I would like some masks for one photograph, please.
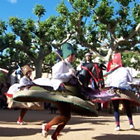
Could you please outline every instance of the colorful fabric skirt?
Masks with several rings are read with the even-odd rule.
[[[34,110],[44,110],[44,106],[43,102],[22,102],[14,101],[13,98],[14,93],[18,92],[19,91],[18,86],[19,88],[19,84],[16,84],[12,85],[9,89],[6,94],[7,100],[8,108],[24,108]],[[22,90],[25,91],[27,90]]]
[[[71,106],[71,111],[77,114],[84,116],[98,116],[98,112],[96,110],[94,103],[88,100],[84,100],[83,96],[82,96],[78,87],[69,85],[64,85],[63,83],[63,86],[59,86],[61,87],[56,90],[53,90],[53,88],[49,86],[48,87],[46,86],[43,87],[39,86],[31,86],[28,90],[24,91],[24,90],[14,93],[13,98],[14,101],[23,102],[46,102],[51,103],[60,102],[69,103]]]
[[[103,98],[102,95],[98,96],[97,98],[93,99],[93,102],[108,102],[114,100],[121,100],[119,101],[124,100],[129,100],[131,105],[138,106],[140,106],[140,100],[136,94],[131,90],[123,89],[115,88],[111,88],[105,91],[107,96],[107,94],[112,94],[112,97],[106,96],[106,98]]]

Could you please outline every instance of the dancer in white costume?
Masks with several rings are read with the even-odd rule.
[[[107,86],[111,87],[118,88],[118,93],[119,91],[119,89],[123,91],[124,90],[125,94],[129,96],[129,94],[132,95],[135,94],[131,91],[131,87],[128,83],[128,82],[132,82],[132,80],[133,80],[131,75],[128,69],[124,67],[122,67],[121,56],[119,53],[116,53],[113,58],[113,65],[114,67],[118,67],[117,69],[112,72],[112,73],[108,75],[107,80]],[[120,92],[120,97],[116,98],[115,97],[112,101],[114,109],[114,114],[116,123],[116,127],[115,130],[118,131],[120,130],[120,121],[119,108],[118,110],[119,106],[119,102],[122,101],[126,110],[126,113],[129,121],[130,127],[130,129],[134,129],[132,117],[132,113],[130,105],[130,103],[131,99],[130,101],[131,96],[129,98]],[[110,89],[110,92],[114,92],[117,90],[113,90],[111,91]]]
[[[34,84],[32,83],[32,79],[30,78],[32,74],[32,69],[27,65],[26,65],[22,67],[22,71],[24,75],[20,80],[19,84],[15,84],[10,87],[6,94],[7,96],[8,109],[9,108],[21,108],[21,109],[17,122],[17,124],[23,125],[26,124],[23,120],[24,117],[28,109],[32,109],[43,110],[44,108],[42,103],[36,103],[38,102],[30,103],[24,103],[14,102],[12,99],[14,93],[20,90],[19,88],[22,87]],[[27,90],[27,86],[26,88],[23,88],[23,90]]]

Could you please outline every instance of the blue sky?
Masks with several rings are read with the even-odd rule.
[[[32,19],[37,19],[37,18],[33,13],[33,9],[36,4],[43,5],[46,10],[45,16],[42,17],[43,20],[47,19],[50,15],[56,15],[57,13],[55,9],[57,5],[59,2],[59,0],[0,0],[0,19],[5,20],[3,21],[8,21],[9,17],[16,16],[19,18],[26,19],[30,17],[34,18]]]
[[[47,12],[46,11],[45,16],[43,16],[41,20],[45,20],[46,19],[51,15],[56,15],[57,13],[55,9],[58,4],[61,0],[0,0],[0,19],[5,20],[3,21],[8,21],[9,17],[17,16],[19,18],[26,19],[30,17],[34,18],[32,19],[37,19],[37,18],[33,13],[33,9],[36,4],[43,5]],[[68,7],[68,0],[65,0],[65,3]],[[136,0],[138,4],[139,1],[140,0]]]

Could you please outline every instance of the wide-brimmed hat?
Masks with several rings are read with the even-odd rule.
[[[30,71],[32,72],[33,70],[27,65],[26,65],[22,67],[22,71],[24,75],[28,74],[26,73]]]
[[[70,43],[64,43],[62,46],[62,50],[63,58],[66,59],[69,55],[74,54],[76,55],[76,52],[73,47]]]

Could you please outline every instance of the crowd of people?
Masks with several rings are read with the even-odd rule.
[[[132,77],[130,73],[126,68],[122,66],[121,57],[118,53],[114,55],[113,54],[113,59],[112,66],[109,68],[111,72],[107,77],[106,84],[106,85],[113,94],[120,89],[120,92],[124,91],[125,92],[127,91],[132,92],[131,87],[128,83],[128,82],[132,82]],[[62,83],[68,82],[75,74],[76,70],[72,67],[72,63],[75,61],[76,57],[76,53],[73,47],[70,43],[66,43],[62,45],[62,48],[63,60],[55,64],[52,68],[52,75],[53,79],[60,79]],[[57,140],[57,138],[60,133],[64,128],[68,121],[70,120],[71,116],[71,107],[70,103],[62,102],[57,102],[57,101],[51,106],[52,110],[51,109],[52,113],[55,113],[57,107],[60,113],[58,116],[56,116],[50,121],[48,123],[42,124],[42,135],[46,138],[49,132],[49,131],[53,125],[57,125],[57,127],[53,134],[51,135],[50,140]],[[134,129],[133,121],[132,117],[131,102],[129,99],[120,97],[116,99],[112,99],[112,103],[114,111],[114,115],[116,124],[115,130],[118,131],[120,130],[120,124],[119,105],[120,101],[123,103],[126,110],[126,114],[127,114],[130,126],[130,129]],[[33,84],[31,78],[32,70],[28,65],[24,65],[26,66],[22,67],[22,71],[24,75],[21,79],[19,85],[19,87],[24,88],[24,90],[28,90],[28,86]],[[24,120],[23,122],[23,117],[24,117],[28,109],[28,107],[27,106],[22,108],[17,122],[19,124],[25,124]],[[85,59],[86,63],[92,63],[92,54],[90,53],[86,53],[85,55]],[[5,94],[9,88],[9,86],[6,87],[5,91],[1,91],[4,90],[4,89],[1,84],[0,97]],[[96,89],[94,83],[94,79],[92,79],[91,82],[90,88]],[[98,103],[98,106],[97,110],[101,112],[101,103]],[[3,106],[1,100],[0,103],[0,107],[2,107]],[[38,107],[42,106],[40,103]],[[112,68],[114,70],[112,71],[111,70]]]

